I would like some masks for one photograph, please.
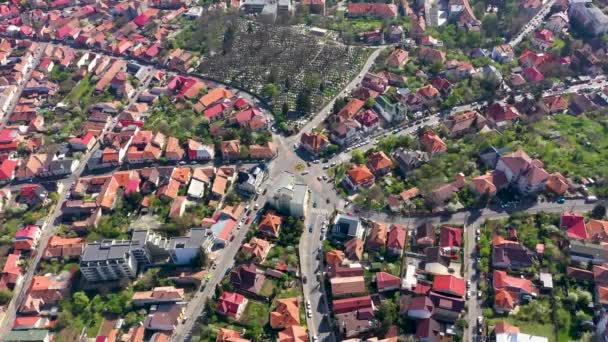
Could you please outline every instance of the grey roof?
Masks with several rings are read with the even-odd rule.
[[[203,243],[206,238],[206,229],[202,228],[191,228],[188,236],[171,238],[169,244],[169,249],[182,248],[193,248],[200,247]]]
[[[125,254],[130,252],[131,242],[127,240],[118,241],[108,240],[102,240],[104,241],[87,244],[83,252],[81,259],[82,262],[101,261],[116,259],[120,259],[124,258]]]
[[[5,341],[43,341],[47,338],[49,334],[49,330],[37,329],[32,329],[30,330],[13,330],[5,337]]]
[[[549,288],[547,289],[553,288],[553,282],[552,275],[549,273],[542,273],[541,271],[540,276],[540,280],[543,285],[544,288]]]
[[[304,203],[306,195],[308,190],[308,186],[304,184],[295,184],[294,188],[294,192],[293,201],[297,203]]]
[[[75,160],[71,159],[61,159],[59,160],[54,160],[49,163],[49,170],[52,171],[56,171],[71,172],[71,168]]]
[[[592,244],[573,240],[570,246],[570,255],[574,254],[585,257],[599,260],[608,261],[608,249],[605,248],[605,246]]]

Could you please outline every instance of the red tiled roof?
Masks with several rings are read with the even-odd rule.
[[[440,247],[462,247],[462,241],[463,229],[446,226],[442,226],[440,232]]]
[[[465,293],[465,283],[464,279],[456,277],[452,275],[435,275],[432,288],[434,291],[441,292],[462,297]]]
[[[560,226],[566,229],[568,237],[574,239],[578,239],[585,240],[588,238],[587,231],[585,223],[585,217],[577,213],[570,212],[565,212],[561,214],[560,222]]]
[[[398,277],[385,272],[377,272],[376,275],[377,286],[379,291],[382,291],[383,289],[390,288],[399,288],[401,283],[401,279]]]

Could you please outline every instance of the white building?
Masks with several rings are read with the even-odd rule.
[[[271,192],[267,200],[269,205],[271,206],[281,213],[297,217],[303,217],[305,208],[308,201],[308,189],[307,185],[295,182],[295,175],[289,172],[284,172],[276,183],[272,187]]]

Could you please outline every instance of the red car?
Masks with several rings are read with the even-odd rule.
[[[248,216],[245,222],[245,224],[249,224],[250,223],[252,218],[251,217],[250,215],[249,218]]]

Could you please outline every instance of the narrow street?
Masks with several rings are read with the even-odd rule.
[[[544,17],[548,14],[551,8],[555,2],[555,0],[547,0],[540,9],[534,16],[520,31],[508,44],[514,47],[520,43],[526,36],[538,28],[543,22]]]

